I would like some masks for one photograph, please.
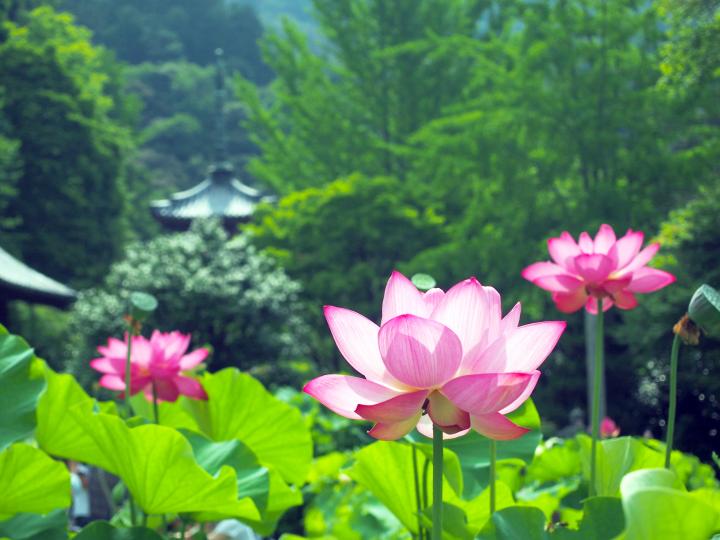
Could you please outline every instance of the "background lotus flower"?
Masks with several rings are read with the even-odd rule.
[[[185,355],[190,342],[190,336],[177,332],[163,333],[155,330],[149,340],[142,336],[133,336],[131,344],[130,395],[143,391],[148,400],[153,400],[153,384],[158,401],[176,401],[180,394],[197,399],[207,399],[207,394],[198,381],[181,374],[200,364],[208,356],[208,350],[201,348]],[[109,337],[107,346],[99,346],[98,350],[103,356],[90,362],[91,367],[102,373],[99,385],[112,390],[125,391],[125,372],[127,349],[127,333],[124,341]]]
[[[606,416],[600,423],[600,434],[602,438],[611,438],[618,437],[620,433],[620,429],[619,427],[612,418]]]
[[[490,287],[483,287],[474,277],[461,282],[446,292],[436,288],[422,293],[402,274],[394,271],[387,284],[383,301],[381,327],[354,311],[332,306],[325,306],[325,316],[334,339],[342,355],[365,378],[345,375],[325,375],[311,380],[303,390],[338,414],[353,419],[365,419],[376,423],[368,433],[375,438],[389,440],[398,439],[417,427],[421,433],[431,437],[433,423],[449,436],[462,436],[471,428],[493,440],[515,439],[528,431],[506,418],[506,414],[518,408],[531,395],[540,374],[537,369],[554,348],[566,324],[556,321],[518,326],[521,308],[519,302],[503,319],[499,292]]]
[[[584,308],[596,315],[598,298],[603,298],[603,312],[614,305],[622,309],[631,309],[637,306],[636,293],[649,293],[662,288],[675,281],[675,277],[667,272],[645,266],[659,250],[659,244],[653,243],[641,251],[644,236],[642,232],[629,230],[618,240],[611,226],[602,224],[593,240],[586,231],[581,233],[577,243],[568,232],[563,232],[560,237],[548,239],[548,251],[554,262],[540,262],[532,264],[523,270],[522,276],[536,285],[553,293],[552,298],[559,310],[568,313]]]

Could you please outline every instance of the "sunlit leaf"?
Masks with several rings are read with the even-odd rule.
[[[45,382],[42,375],[42,362],[34,357],[33,350],[21,337],[9,334],[4,327],[0,324],[0,389],[0,412],[0,451],[13,442],[30,436],[35,426],[35,409],[39,397],[45,387]]]
[[[15,443],[0,453],[0,519],[4,519],[21,512],[43,514],[59,508],[67,508],[70,504],[70,475],[64,464],[51,458],[41,450],[24,443]]]

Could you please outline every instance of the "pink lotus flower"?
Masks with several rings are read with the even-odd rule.
[[[207,399],[207,394],[198,381],[181,374],[200,364],[208,355],[208,351],[202,348],[185,355],[190,342],[190,336],[177,332],[163,333],[155,330],[149,340],[142,336],[133,336],[131,351],[130,395],[143,391],[147,400],[153,400],[152,390],[154,385],[158,401],[175,402],[180,394],[197,399]],[[107,346],[99,346],[98,350],[103,356],[90,362],[91,367],[104,374],[100,380],[100,385],[111,390],[125,391],[125,375],[127,348],[127,333],[124,341],[109,337]]]
[[[645,266],[659,250],[659,243],[651,244],[641,251],[644,236],[642,232],[630,230],[617,241],[612,227],[603,223],[593,241],[587,232],[581,233],[577,244],[568,232],[563,232],[560,237],[548,239],[548,251],[554,262],[538,262],[523,269],[522,276],[536,285],[551,292],[553,300],[560,311],[570,313],[585,307],[590,313],[597,314],[598,298],[603,298],[603,312],[614,305],[622,309],[632,309],[638,305],[635,293],[649,293],[660,289],[674,282],[675,278],[672,274]]]
[[[527,431],[506,418],[506,414],[518,408],[531,394],[541,373],[536,370],[554,348],[566,325],[557,321],[518,326],[521,311],[519,302],[503,319],[500,296],[494,288],[482,286],[474,277],[461,282],[446,292],[436,288],[422,293],[402,274],[394,271],[387,284],[383,301],[381,327],[356,312],[333,306],[325,306],[325,316],[334,339],[341,353],[351,366],[365,377],[325,375],[312,380],[304,387],[304,391],[338,414],[348,418],[369,420],[375,423],[369,434],[378,439],[392,440],[400,438],[416,427],[423,435],[432,436],[433,422],[450,436],[460,436],[472,429],[490,438],[500,440],[518,438]]]
[[[612,438],[620,436],[620,429],[614,421],[609,417],[604,417],[600,424],[600,434],[602,438]]]

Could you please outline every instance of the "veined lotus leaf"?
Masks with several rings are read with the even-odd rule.
[[[38,399],[45,387],[45,383],[42,373],[42,362],[34,356],[33,350],[21,337],[9,334],[4,327],[0,324],[0,389],[0,412],[0,451],[13,442],[29,437],[35,427],[35,410]]]
[[[0,453],[0,519],[6,519],[20,512],[43,514],[59,508],[67,508],[71,502],[70,474],[64,464],[51,458],[39,449],[24,443],[15,443]]]
[[[511,506],[495,512],[477,537],[480,540],[547,540],[551,537],[545,529],[546,517],[540,509],[526,506]]]
[[[640,440],[632,437],[622,437],[614,439],[601,440],[598,445],[596,468],[596,494],[604,496],[619,496],[620,484],[623,476],[630,472],[642,469],[661,467],[663,463],[663,455]],[[589,478],[591,439],[584,434],[577,437],[582,449],[583,470],[585,477]]]
[[[233,368],[228,368],[213,374],[206,373],[200,380],[209,397],[207,401],[195,400],[182,397],[175,403],[162,403],[160,409],[160,424],[201,432],[214,441],[229,441],[236,438],[253,451],[262,465],[278,471],[286,482],[300,485],[304,482],[312,460],[312,441],[311,436],[299,411],[295,408],[275,398],[256,379]],[[138,412],[144,414],[142,407],[138,404]]]
[[[145,527],[116,528],[106,521],[96,521],[83,528],[72,540],[162,540],[162,538],[157,532]]]
[[[249,497],[237,500],[237,477],[232,467],[222,466],[217,475],[213,477],[195,461],[191,445],[177,430],[163,426],[145,425],[131,428],[119,417],[101,413],[88,413],[80,406],[69,411],[83,430],[95,442],[95,450],[84,460],[88,463],[99,466],[120,477],[144,512],[150,514],[213,512],[219,516],[258,520],[259,516],[256,506]]]
[[[9,538],[13,540],[67,540],[68,517],[66,509],[58,509],[46,514],[24,513],[20,513],[5,521],[0,522],[0,538]]]
[[[720,511],[709,501],[686,491],[672,470],[654,469],[639,470],[626,475],[621,484],[622,502],[626,523],[625,540],[672,540],[681,538],[685,540],[706,540],[714,533],[720,532]]]

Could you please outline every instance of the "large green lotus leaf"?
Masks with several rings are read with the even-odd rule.
[[[685,491],[674,473],[665,469],[647,469],[633,472],[624,477],[621,484],[622,502],[626,523],[625,540],[706,540],[720,531],[720,512],[712,503]]]
[[[417,506],[415,494],[411,445],[384,441],[378,441],[355,452],[355,463],[347,471],[348,475],[359,484],[367,489],[394,514],[401,523],[415,535],[418,531],[418,523]],[[461,500],[446,477],[443,474],[443,501],[465,510],[465,501]],[[432,504],[432,481],[427,480],[427,500]],[[424,461],[420,453],[419,466],[419,475],[421,483]],[[432,479],[432,466],[430,462],[428,479]]]
[[[216,442],[238,439],[253,451],[262,465],[278,471],[286,482],[297,484],[304,482],[312,460],[312,439],[299,410],[275,398],[254,378],[233,368],[228,368],[214,374],[205,374],[201,381],[209,397],[207,401],[180,398],[175,404],[165,404],[160,410],[160,420],[162,424],[200,431]],[[188,411],[194,421],[189,423]]]
[[[604,496],[619,496],[620,484],[624,476],[628,473],[636,470],[661,467],[664,459],[664,455],[642,441],[632,437],[622,437],[620,438],[603,440],[598,444],[597,453],[596,476],[596,494]],[[591,443],[590,437],[580,434],[577,438],[582,448],[583,470],[585,477],[589,478]]]
[[[625,524],[621,500],[617,497],[590,497],[583,502],[583,517],[577,530],[559,529],[552,536],[558,540],[613,540],[624,530]]]
[[[9,538],[13,540],[67,540],[68,536],[67,531],[68,524],[67,511],[63,509],[59,509],[46,514],[20,513],[5,521],[0,522],[0,538]]]
[[[464,480],[463,496],[468,499],[476,496],[487,487],[489,470],[490,454],[490,440],[471,430],[467,435],[446,441],[445,445],[458,455],[462,468]],[[534,404],[530,398],[518,409],[507,416],[516,423],[531,430],[520,438],[508,441],[496,441],[497,460],[510,459],[522,459],[526,464],[532,461],[535,451],[542,438],[540,430],[540,417]]]
[[[47,367],[45,373],[47,388],[37,405],[37,425],[35,437],[40,447],[51,455],[94,464],[99,467],[109,470],[110,464],[106,456],[98,453],[95,441],[79,421],[76,414],[67,414],[72,410],[81,415],[91,415],[96,408],[108,410],[108,406],[101,407],[88,395],[71,375],[56,373]]]
[[[287,509],[302,504],[302,496],[300,492],[289,488],[278,473],[261,466],[253,452],[238,440],[214,442],[202,435],[188,430],[180,430],[192,446],[196,460],[206,471],[213,475],[219,473],[223,466],[230,466],[236,471],[237,477],[238,497],[242,498],[248,496],[252,498],[261,514],[262,520],[245,520],[262,534],[267,535],[272,533],[278,520]],[[197,517],[210,521],[214,518],[210,512]]]
[[[575,439],[566,440],[553,438],[538,447],[534,458],[527,469],[527,482],[537,481],[541,483],[550,482],[555,482],[560,479],[581,475],[582,467],[579,442]]]
[[[70,475],[64,464],[51,458],[39,449],[24,443],[15,443],[0,453],[0,519],[8,518],[20,512],[44,514],[53,510],[70,506]]]
[[[9,334],[4,327],[0,324],[0,389],[0,412],[0,450],[5,449],[11,443],[31,436],[35,425],[35,409],[39,397],[45,387],[45,383],[42,373],[42,362],[34,356],[33,350],[21,337]]]
[[[73,540],[162,540],[162,537],[157,532],[145,527],[116,528],[106,521],[95,521],[84,528],[75,536]]]
[[[69,412],[95,443],[95,451],[84,460],[88,463],[99,466],[120,477],[131,493],[134,499],[147,514],[188,513],[212,512],[218,515],[243,519],[259,519],[256,506],[249,497],[237,500],[237,476],[231,467],[221,467],[217,476],[212,476],[196,463],[191,445],[177,430],[165,426],[147,425],[131,428],[119,417],[101,413],[88,413],[81,408],[73,408]]]
[[[546,519],[542,511],[534,507],[518,506],[511,506],[496,512],[488,522],[476,538],[480,540],[548,540],[550,536],[545,529]]]

